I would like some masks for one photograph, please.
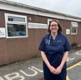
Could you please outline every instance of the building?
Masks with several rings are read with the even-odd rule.
[[[41,54],[39,53],[38,48],[38,47],[42,37],[43,37],[43,35],[47,33],[47,29],[49,21],[51,21],[53,19],[58,19],[62,25],[63,27],[63,34],[64,34],[68,37],[70,44],[77,43],[77,44],[81,44],[81,36],[80,38],[81,30],[81,18],[70,15],[65,14],[52,11],[35,7],[19,3],[5,0],[0,0],[0,48],[1,46],[0,51],[0,65],[7,64],[15,61],[27,59]]]

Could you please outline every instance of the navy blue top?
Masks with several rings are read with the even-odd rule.
[[[65,35],[61,34],[58,34],[54,40],[51,35],[52,34],[46,34],[43,38],[40,44],[39,49],[40,51],[44,51],[49,61],[50,61],[48,54],[51,55],[53,55],[53,60],[56,55],[59,56],[61,55],[62,56],[61,59],[62,59],[64,52],[69,51],[71,48],[67,39]],[[59,57],[55,58],[55,59],[59,60]],[[51,56],[51,58],[52,58],[52,57]]]
[[[51,35],[52,34],[48,34],[44,36],[40,44],[39,49],[40,51],[44,51],[46,53],[53,54],[61,52],[59,53],[62,54],[66,51],[69,51],[70,50],[70,46],[68,41],[65,35],[61,34],[58,34],[54,40]]]

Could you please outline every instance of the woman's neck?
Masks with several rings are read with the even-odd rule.
[[[58,33],[51,33],[51,34],[53,38],[54,39],[55,39]]]

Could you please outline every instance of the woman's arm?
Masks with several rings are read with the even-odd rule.
[[[50,72],[54,73],[55,72],[55,68],[52,66],[51,65],[48,60],[46,56],[45,52],[41,51],[41,56],[43,60],[47,66],[49,68]]]
[[[68,56],[68,52],[67,50],[64,54],[64,55],[61,62],[60,66],[63,68],[65,62],[66,62]]]
[[[59,74],[61,72],[65,62],[66,62],[68,55],[68,51],[66,51],[63,56],[61,63],[57,68],[55,74]]]

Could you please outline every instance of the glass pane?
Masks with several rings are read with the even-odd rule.
[[[8,33],[8,37],[19,36],[26,36],[26,25],[18,24],[7,24]]]
[[[76,27],[72,27],[72,33],[76,33],[77,32],[77,28]]]
[[[8,16],[8,21],[16,21],[21,22],[25,22],[25,18],[18,17]]]

